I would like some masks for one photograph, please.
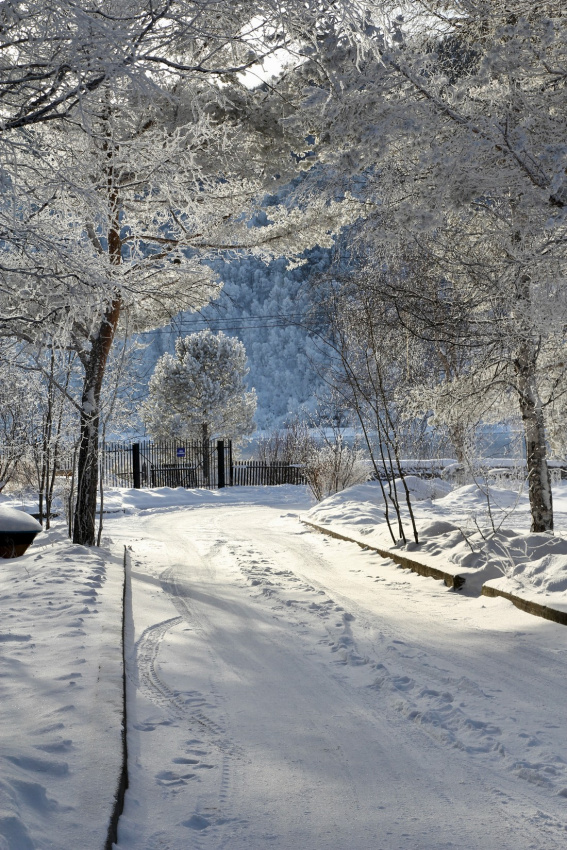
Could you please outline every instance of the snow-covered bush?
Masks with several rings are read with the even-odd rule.
[[[352,446],[339,438],[334,443],[321,446],[314,446],[308,456],[305,473],[308,484],[313,494],[318,501],[343,490],[352,485],[363,483],[369,479],[370,473],[368,461],[364,451],[356,445]]]
[[[259,460],[267,464],[275,463],[296,464],[306,463],[310,455],[317,447],[317,443],[308,423],[296,417],[288,422],[284,428],[274,430],[269,434],[259,439],[257,448]]]

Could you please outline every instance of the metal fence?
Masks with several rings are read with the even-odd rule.
[[[123,442],[108,442],[102,445],[100,452],[103,482],[105,486],[144,488],[176,487],[213,489],[228,486],[271,486],[285,484],[301,485],[306,483],[303,466],[278,462],[266,463],[254,460],[233,461],[231,441],[164,442],[156,443],[146,441],[137,443]]]
[[[105,443],[101,450],[101,458],[103,481],[106,486],[145,488],[176,487],[212,489],[230,484],[230,472],[232,449],[230,442],[216,441],[185,442],[181,441],[156,443],[147,441],[138,443],[120,442]]]
[[[303,466],[278,462],[265,463],[259,461],[249,460],[247,461],[234,461],[232,471],[233,485],[238,486],[278,485],[287,484],[298,485],[306,483]]]

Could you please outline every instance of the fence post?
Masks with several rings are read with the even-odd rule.
[[[140,443],[132,443],[132,459],[133,481],[133,485],[135,489],[141,489],[141,481],[140,458]]]
[[[232,450],[232,440],[228,440],[229,460],[229,484],[231,487],[234,486],[234,470]]]
[[[225,465],[224,442],[222,439],[217,442],[217,447],[218,463],[217,467],[218,477],[218,488],[225,488]]]

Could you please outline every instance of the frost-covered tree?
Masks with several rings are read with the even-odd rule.
[[[88,109],[90,97],[109,82],[117,90],[132,83],[144,91],[160,90],[156,72],[166,71],[171,78],[191,73],[224,77],[229,72],[259,73],[258,63],[284,46],[297,52],[299,44],[307,38],[311,41],[322,20],[331,14],[337,23],[343,18],[343,26],[354,20],[353,14],[358,2],[338,3],[334,0],[306,3],[290,0],[283,6],[275,0],[109,0],[2,0],[0,7],[0,133],[69,117],[76,119],[78,109]],[[206,48],[195,53],[187,47],[199,36]],[[231,62],[218,52],[226,43],[231,47]]]
[[[144,54],[159,54],[159,48],[172,41],[172,15],[175,5],[180,11],[181,3],[154,4],[145,0],[124,0],[119,7],[112,3],[35,0],[4,0],[0,7],[0,29],[2,36],[0,47],[0,65],[2,81],[0,85],[0,104],[3,132],[28,127],[70,115],[76,107],[106,82],[138,77],[143,73]]]
[[[253,433],[256,404],[255,390],[247,391],[245,381],[247,373],[246,352],[241,342],[220,332],[215,334],[208,329],[177,339],[174,355],[167,353],[161,357],[149,382],[149,395],[139,411],[153,439],[201,439],[205,442],[217,436],[238,441]]]
[[[282,33],[277,30],[278,11],[264,3],[266,17],[260,19],[258,36],[253,43],[243,35],[250,11],[244,3],[221,0],[167,0],[157,3],[152,0],[85,0],[81,2],[38,0],[3,0],[0,6],[0,224],[2,298],[0,302],[0,332],[34,335],[39,325],[52,319],[62,304],[69,313],[82,298],[81,285],[92,288],[95,274],[86,275],[90,258],[81,251],[68,250],[74,235],[62,232],[59,210],[64,194],[92,204],[94,187],[74,173],[85,144],[77,130],[94,135],[104,113],[123,105],[125,92],[130,95],[130,109],[135,111],[132,93],[147,101],[165,97],[173,105],[173,88],[188,78],[214,79],[246,68],[272,49],[259,37],[270,20],[276,44],[281,43]],[[53,229],[46,226],[38,212],[55,212]],[[106,174],[92,173],[95,188],[108,181]],[[71,169],[57,167],[69,157]],[[52,296],[45,298],[46,288]]]
[[[402,501],[407,503],[414,539],[418,542],[409,489],[406,485],[401,454],[404,413],[399,400],[406,382],[404,357],[406,350],[406,342],[396,323],[395,310],[367,285],[364,276],[353,274],[346,279],[323,278],[318,285],[318,299],[328,321],[316,336],[325,354],[323,378],[330,391],[334,409],[349,411],[352,423],[362,433],[363,441],[384,498],[386,519],[393,541],[406,538],[401,509]],[[397,524],[396,532],[390,520],[389,509],[395,512]]]
[[[311,243],[329,244],[341,217],[341,204],[323,202],[301,210],[289,204],[274,208],[262,228],[247,228],[255,196],[299,167],[303,140],[289,135],[283,124],[282,93],[274,86],[250,91],[238,76],[241,69],[282,43],[283,37],[314,11],[297,4],[297,15],[281,16],[278,4],[219,3],[164,3],[171,29],[157,23],[158,38],[165,37],[160,50],[149,46],[144,54],[145,69],[156,68],[144,88],[139,77],[125,72],[98,81],[88,97],[81,91],[73,111],[53,109],[50,120],[25,121],[26,128],[12,124],[1,134],[0,149],[3,185],[0,273],[2,280],[0,330],[34,341],[38,339],[75,350],[84,370],[77,491],[73,537],[78,544],[94,542],[101,395],[109,353],[116,334],[161,326],[182,309],[194,309],[205,304],[219,287],[208,260],[222,252],[245,250],[270,259],[285,250],[299,254]],[[104,23],[122,39],[125,18],[112,6],[117,16],[104,12]],[[14,92],[17,88],[17,51],[7,54]],[[200,14],[185,19],[174,40],[176,9]],[[53,21],[47,16],[45,38]],[[21,114],[31,115],[29,102]]]
[[[522,420],[527,459],[533,530],[549,530],[554,525],[546,459],[547,447],[546,423],[565,390],[567,372],[563,355],[567,314],[567,291],[563,282],[565,271],[560,252],[548,247],[545,233],[524,235],[523,244],[516,243],[506,221],[503,226],[492,226],[485,216],[472,210],[418,241],[421,273],[410,266],[391,269],[387,288],[389,298],[395,302],[402,326],[427,344],[433,362],[440,366],[439,354],[450,355],[435,387],[429,379],[422,397],[428,399],[437,420],[453,429],[477,422],[496,422],[512,418]]]
[[[151,373],[159,357],[167,351],[173,352],[175,338],[207,327],[214,331],[222,330],[238,337],[245,347],[249,363],[248,386],[255,388],[258,399],[256,422],[260,430],[280,426],[301,408],[313,408],[315,392],[322,382],[311,362],[317,359],[317,351],[304,325],[306,316],[311,307],[309,279],[326,269],[330,260],[329,250],[315,249],[306,253],[307,262],[299,268],[287,269],[285,257],[266,263],[251,255],[223,258],[212,262],[223,284],[219,297],[197,312],[180,314],[168,327],[144,334],[142,339],[146,347],[140,366],[141,374]]]
[[[327,54],[304,68],[308,92],[305,103],[309,119],[305,124],[319,135],[321,157],[333,163],[344,187],[352,177],[371,214],[377,254],[396,256],[402,244],[435,239],[438,229],[453,229],[453,246],[464,247],[459,266],[465,270],[472,251],[480,254],[474,270],[482,276],[481,248],[487,250],[486,276],[493,284],[493,311],[484,315],[493,323],[493,337],[507,335],[509,385],[524,425],[533,531],[552,530],[553,518],[550,482],[546,461],[545,404],[540,383],[542,340],[560,335],[565,323],[565,268],[567,96],[564,61],[567,38],[567,19],[560,3],[523,0],[381,0],[366,3],[369,14],[360,40],[364,55],[331,38],[326,44]]]
[[[61,469],[69,470],[72,466],[73,438],[79,405],[73,400],[74,357],[72,353],[50,349],[46,350],[17,341],[0,339],[0,467],[3,484],[13,479],[17,486],[37,493],[40,519],[49,528],[51,507],[58,482],[57,476]]]
[[[398,385],[396,402],[404,417],[428,423],[436,429],[438,439],[445,431],[459,464],[470,460],[469,453],[476,426],[482,421],[499,421],[509,417],[514,403],[509,371],[505,364],[510,362],[509,335],[502,332],[502,311],[498,309],[499,301],[506,298],[502,283],[489,273],[489,254],[485,243],[477,257],[477,270],[470,251],[466,263],[463,248],[466,238],[454,241],[454,229],[445,232],[440,227],[431,239],[422,238],[418,244],[400,244],[397,255],[370,261],[352,273],[358,287],[380,307],[375,318],[378,325],[384,314],[389,315],[389,325],[400,343],[388,347],[387,356],[397,361]]]
[[[18,368],[19,346],[0,340],[0,491],[14,477],[20,465],[24,462],[30,447],[30,435],[33,435],[41,388],[37,374],[27,373]]]

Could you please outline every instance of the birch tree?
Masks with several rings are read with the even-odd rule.
[[[342,174],[342,183],[353,177],[373,216],[375,244],[390,247],[392,256],[402,243],[434,238],[439,229],[454,228],[453,241],[462,245],[461,268],[466,269],[468,253],[488,247],[487,276],[494,286],[493,337],[507,335],[508,373],[524,427],[533,531],[553,529],[551,491],[546,459],[546,439],[540,363],[543,341],[558,337],[564,317],[567,104],[564,61],[567,32],[566,19],[560,3],[492,0],[432,0],[378,0],[367,4],[368,17],[360,30],[363,58],[330,41],[327,56],[305,70],[306,104],[312,130],[320,137],[319,153]],[[477,256],[475,271],[483,268]]]
[[[402,510],[403,502],[407,506],[413,537],[417,544],[418,538],[409,489],[406,484],[401,455],[401,436],[403,428],[403,413],[399,400],[404,388],[404,341],[395,322],[395,312],[391,304],[385,303],[376,289],[366,286],[364,276],[354,274],[343,280],[328,278],[319,282],[317,296],[322,306],[315,311],[314,326],[325,316],[324,329],[315,332],[324,354],[321,361],[327,364],[321,375],[331,392],[335,408],[349,410],[353,425],[360,431],[384,500],[386,521],[393,541],[407,541]],[[390,510],[395,514],[395,522],[391,517]]]

